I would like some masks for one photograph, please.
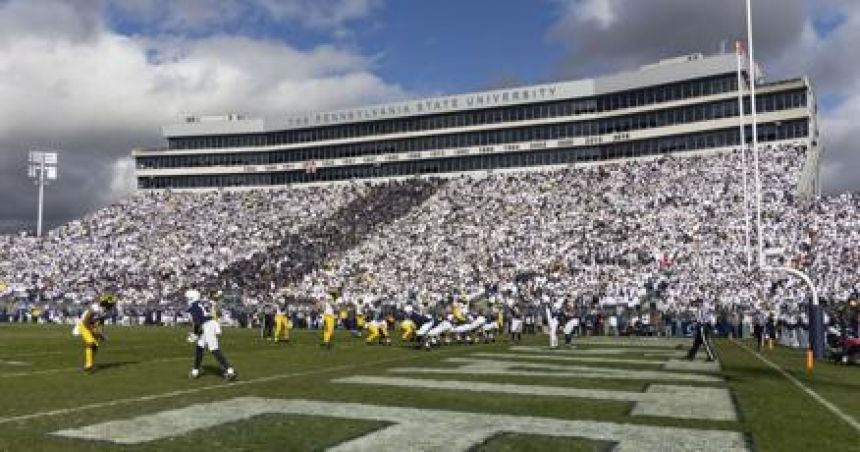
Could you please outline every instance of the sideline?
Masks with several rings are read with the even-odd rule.
[[[394,362],[414,360],[428,357],[424,353],[411,356],[373,361],[347,365],[343,365],[317,369],[310,371],[279,374],[248,380],[241,380],[230,383],[221,383],[200,387],[143,396],[94,403],[67,408],[45,411],[22,415],[0,418],[0,425],[45,417],[50,417],[94,409],[162,399],[220,389],[228,389],[237,387],[286,379],[341,371]]]
[[[852,417],[844,412],[838,407],[828,401],[788,373],[780,367],[740,342],[733,340],[731,342],[744,349],[751,354],[770,367],[774,369],[795,385],[838,417],[855,429],[855,431],[860,432],[860,424]]]

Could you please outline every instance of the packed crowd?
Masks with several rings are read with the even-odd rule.
[[[721,306],[774,310],[794,308],[809,300],[803,283],[777,274],[757,274],[746,269],[740,153],[620,163],[561,171],[456,179],[441,187],[432,198],[384,230],[307,276],[301,283],[284,289],[293,296],[335,286],[347,288],[347,296],[378,298],[405,302],[413,299],[436,300],[451,292],[495,298],[513,297],[587,300],[605,306],[639,306],[649,299],[657,302],[661,311],[684,310],[692,300],[703,299]],[[856,242],[860,237],[860,196],[849,194],[808,202],[797,199],[795,189],[805,157],[804,147],[784,147],[763,152],[762,167],[764,248],[780,252],[769,262],[792,264],[812,273],[823,299],[844,302],[857,297],[860,286],[854,270],[860,262]]]
[[[561,170],[499,174],[451,179],[395,181],[375,185],[354,183],[324,187],[196,193],[141,193],[52,231],[42,240],[21,235],[0,237],[0,296],[23,295],[33,303],[80,305],[102,290],[113,290],[126,306],[176,306],[187,287],[241,291],[243,304],[314,301],[336,289],[344,304],[379,302],[393,306],[430,305],[456,299],[505,307],[514,299],[529,307],[564,300],[585,310],[625,313],[630,319],[646,307],[680,319],[694,300],[704,300],[717,310],[799,316],[810,297],[803,283],[778,273],[747,271],[741,153],[736,151],[575,167]],[[803,146],[785,146],[762,149],[763,237],[772,264],[789,264],[810,273],[823,300],[834,306],[859,298],[860,284],[856,271],[860,263],[860,195],[851,193],[803,201],[795,193],[807,152]]]
[[[0,278],[9,292],[36,294],[39,300],[53,301],[66,300],[74,304],[81,304],[103,290],[114,290],[124,303],[139,304],[157,303],[166,304],[177,299],[177,293],[227,269],[236,262],[249,260],[266,251],[283,236],[294,234],[307,225],[321,223],[327,215],[361,195],[364,187],[348,186],[323,189],[193,193],[141,193],[50,232],[42,240],[26,236],[0,236]]]

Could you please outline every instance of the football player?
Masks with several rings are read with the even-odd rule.
[[[365,323],[369,333],[366,341],[367,345],[373,345],[377,343],[381,345],[390,345],[391,341],[388,332],[387,322],[384,320],[370,320]]]
[[[283,338],[284,342],[289,342],[290,338],[290,332],[292,328],[292,324],[287,315],[287,310],[285,304],[276,304],[274,320],[274,340],[277,344]]]
[[[321,309],[323,313],[323,320],[322,341],[320,345],[331,349],[333,344],[332,343],[335,327],[336,320],[334,307],[332,302],[327,299],[321,300]]]
[[[482,328],[483,337],[485,343],[494,342],[497,334],[501,328],[503,318],[500,309],[494,306],[489,315],[490,320],[485,323]],[[494,318],[497,320],[492,320]]]
[[[405,318],[399,323],[399,327],[401,334],[401,342],[412,342],[415,338],[417,329],[414,322],[410,318]]]
[[[361,330],[364,326],[363,317],[359,311],[360,309],[360,301],[353,299],[346,302],[347,318],[341,322],[346,330],[348,330],[353,337],[361,337]]]
[[[453,314],[442,314],[437,323],[427,332],[428,342],[431,346],[438,346],[443,344],[447,345],[451,343],[449,335],[453,331],[453,326],[452,322],[453,318]]]
[[[511,342],[518,343],[522,341],[523,319],[523,313],[519,304],[513,300],[509,300],[509,307],[511,320],[510,327],[510,334]]]
[[[411,322],[411,326],[416,329],[413,331],[404,331],[403,337],[418,342],[418,346],[425,342],[427,347],[429,348],[429,342],[426,342],[427,334],[433,326],[434,324],[433,318],[418,310],[414,309],[411,305],[407,305],[404,310],[406,318]],[[407,328],[410,326],[407,323]]]
[[[458,342],[463,342],[467,344],[471,344],[479,339],[477,336],[481,333],[482,329],[486,322],[486,318],[484,317],[483,313],[479,308],[477,316],[468,315],[468,323],[456,326],[454,329],[454,333]]]
[[[372,345],[377,342],[381,345],[390,345],[391,341],[388,332],[388,324],[385,318],[385,314],[378,300],[367,307],[367,316],[370,320],[365,323],[368,330],[369,334],[366,340],[367,345]]]
[[[455,299],[451,306],[451,312],[453,316],[453,321],[454,325],[459,325],[467,323],[468,305],[460,302]]]
[[[267,303],[262,306],[260,314],[262,318],[261,327],[261,338],[265,340],[274,340],[274,332],[275,322],[274,318],[275,314],[275,307]]]
[[[552,304],[548,296],[544,300],[544,305],[545,313],[548,325],[549,341],[549,345],[551,349],[557,349],[559,345],[558,336],[558,329],[562,315],[563,301],[559,300]]]
[[[72,332],[74,336],[80,336],[83,343],[84,351],[84,359],[83,370],[89,373],[93,372],[95,367],[95,355],[100,345],[105,341],[105,337],[100,328],[104,323],[105,319],[112,315],[116,304],[116,297],[109,293],[104,292],[98,296],[97,301],[91,304],[84,312],[76,324]]]
[[[191,371],[190,376],[194,378],[200,377],[204,349],[208,348],[220,366],[224,378],[229,381],[237,379],[237,374],[220,349],[218,337],[222,331],[215,316],[214,307],[212,303],[202,299],[199,291],[191,289],[185,292],[185,297],[189,304],[186,312],[189,314],[192,330],[188,337],[188,341],[195,344],[194,366]]]
[[[367,316],[360,309],[361,306],[359,305],[356,310],[355,315],[355,330],[360,331],[364,329],[368,320]],[[357,335],[360,336],[360,333]]]
[[[564,325],[563,330],[566,346],[571,346],[575,330],[579,321],[577,317],[572,303],[569,301],[565,303],[563,311],[563,317]]]

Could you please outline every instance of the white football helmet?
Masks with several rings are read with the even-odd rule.
[[[200,292],[194,289],[190,289],[185,292],[185,296],[186,300],[190,303],[193,303],[200,300],[201,296]]]

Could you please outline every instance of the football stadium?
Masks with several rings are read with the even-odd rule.
[[[736,52],[684,54],[596,77],[315,112],[263,117],[190,115],[163,127],[164,147],[133,149],[135,194],[37,236],[0,234],[0,451],[193,450],[484,451],[860,451],[860,278],[860,193],[822,194],[818,99],[808,76],[770,81],[739,44]]]

